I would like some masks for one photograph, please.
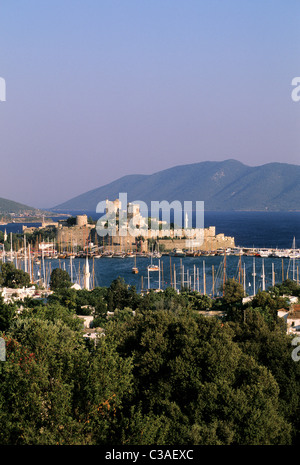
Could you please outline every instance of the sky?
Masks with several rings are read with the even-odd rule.
[[[73,197],[129,174],[150,174],[173,166],[204,161],[219,161],[232,158],[251,166],[274,162],[300,164],[300,103],[292,100],[292,79],[300,75],[300,0],[32,0],[0,0],[0,75],[6,82],[6,101],[0,102],[0,197],[40,208],[51,208]]]

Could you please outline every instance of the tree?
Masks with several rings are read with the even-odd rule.
[[[209,296],[201,294],[201,293],[194,291],[195,292],[191,292],[187,293],[187,296],[190,303],[191,308],[194,310],[206,310],[211,308],[212,306],[212,300]]]
[[[21,311],[23,312],[19,315],[19,319],[25,319],[32,318],[46,321],[54,323],[61,322],[67,326],[74,331],[81,331],[83,328],[83,323],[81,319],[76,317],[75,311],[68,308],[56,302],[48,302],[44,304],[39,303],[39,304],[31,308],[26,307]]]
[[[0,334],[5,341],[6,347],[6,363],[0,363],[0,375],[1,379],[0,388],[0,441],[2,445],[12,445],[31,444],[38,443],[43,433],[42,431],[44,411],[43,406],[43,392],[46,392],[47,386],[47,375],[45,371],[45,367],[36,363],[34,353],[29,350],[10,335]]]
[[[6,331],[9,329],[10,325],[15,317],[17,313],[17,308],[16,304],[5,304],[2,296],[0,293],[0,331]]]
[[[16,269],[13,263],[5,263],[1,265],[0,284],[2,287],[15,288],[30,287],[30,275],[22,270]]]
[[[106,337],[112,337],[117,341],[120,354],[125,358],[133,354],[134,394],[129,405],[141,405],[142,415],[164,416],[164,428],[157,439],[159,444],[278,444],[291,442],[290,425],[281,413],[279,403],[279,388],[277,382],[269,371],[241,349],[233,339],[234,333],[228,324],[224,324],[214,318],[209,318],[186,311],[174,312],[162,310],[153,312],[146,312],[118,327],[114,325],[106,327]]]
[[[6,355],[6,362],[0,364],[0,440],[1,444],[15,445],[20,444],[46,444],[50,445],[61,444],[73,445],[80,444],[119,444],[120,440],[118,425],[122,416],[122,401],[130,393],[132,386],[132,370],[130,357],[125,360],[118,354],[112,341],[101,338],[89,351],[81,334],[54,317],[52,321],[38,317],[23,317],[13,322],[7,335],[1,334],[5,339],[7,348]]]
[[[245,292],[243,287],[240,283],[233,279],[229,279],[225,282],[223,299],[225,303],[230,305],[238,303],[241,303],[244,296],[245,296]]]
[[[271,290],[278,291],[280,296],[281,295],[289,295],[296,296],[300,297],[300,286],[294,281],[290,279],[287,279],[281,283],[276,284]]]
[[[107,291],[107,310],[113,312],[117,308],[120,310],[126,307],[128,307],[134,310],[138,307],[140,300],[140,296],[137,294],[135,286],[130,287],[126,284],[124,279],[119,277],[112,282]]]
[[[278,403],[280,412],[283,414],[285,419],[293,425],[292,434],[293,443],[298,444],[300,436],[300,424],[299,420],[300,410],[300,364],[294,362],[291,356],[291,336],[287,335],[280,319],[271,321],[265,317],[264,313],[261,308],[250,308],[246,309],[245,318],[243,322],[230,324],[234,331],[234,339],[239,345],[244,353],[249,353],[261,365],[267,368],[272,374],[278,385],[279,389]]]
[[[36,318],[17,319],[11,326],[9,332],[6,336],[14,344],[8,343],[7,362],[2,366],[0,389],[1,420],[4,444],[68,444],[81,443],[85,440],[81,437],[82,426],[73,413],[73,401],[74,379],[78,378],[77,368],[83,365],[87,366],[86,360],[87,354],[81,334],[73,331],[60,321],[53,322]]]
[[[64,289],[68,289],[72,285],[70,276],[68,272],[59,268],[55,268],[51,273],[50,280],[50,289],[53,290]]]

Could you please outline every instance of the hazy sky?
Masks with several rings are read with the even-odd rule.
[[[298,0],[1,0],[0,9],[0,77],[5,78],[7,90],[6,102],[0,102],[0,142],[1,164],[0,196],[36,207],[50,207],[123,176],[134,173],[148,174],[176,165],[211,160],[237,159],[249,165],[263,164],[274,161],[300,164],[300,103],[291,99],[291,80],[300,74],[300,4]]]

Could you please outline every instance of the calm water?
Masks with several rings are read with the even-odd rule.
[[[296,240],[296,246],[300,247],[300,212],[205,212],[205,226],[216,225],[216,233],[224,233],[225,235],[234,236],[236,245],[246,247],[291,248],[294,236]]]
[[[182,281],[192,289],[209,294],[220,295],[224,276],[224,257],[220,256],[208,257],[173,257],[163,256],[159,259],[153,260],[153,264],[160,264],[161,272],[148,272],[147,267],[150,263],[150,258],[137,258],[136,264],[139,270],[137,275],[131,273],[134,265],[134,259],[128,257],[123,259],[117,258],[111,258],[89,259],[90,279],[91,287],[98,286],[109,286],[113,280],[119,276],[123,278],[127,284],[136,286],[137,290],[152,288],[159,288],[163,289],[174,284],[176,272],[176,288],[179,289]],[[241,256],[241,265],[238,256],[226,256],[226,277],[238,280],[244,285],[247,292],[250,296],[259,289],[263,289],[263,266],[265,274],[265,288],[272,286],[272,270],[274,271],[275,283],[281,282],[283,278],[297,279],[300,262],[295,259],[295,266],[289,258],[280,259],[276,258],[266,258]],[[40,276],[45,276],[45,280],[48,284],[52,269],[59,267],[68,271],[73,281],[83,286],[83,273],[86,263],[86,259],[64,259],[60,260],[46,259],[40,265],[34,264],[34,275],[36,279]],[[246,272],[244,281],[241,271]],[[254,269],[256,274],[254,280],[253,273]],[[24,269],[23,261],[20,268]]]
[[[291,248],[294,236],[296,241],[296,247],[300,248],[300,212],[204,212],[205,227],[216,226],[216,232],[235,237],[236,245],[247,247]],[[161,268],[160,283],[161,289],[174,283],[174,265],[176,273],[177,289],[182,280],[193,288],[210,294],[214,291],[215,296],[222,285],[224,266],[222,256],[208,257],[172,257],[164,256],[160,259]],[[226,259],[226,276],[238,279],[244,284],[243,279],[239,273],[240,269],[245,270],[245,283],[248,294],[253,294],[254,286],[256,291],[263,286],[262,272],[264,265],[265,273],[265,284],[266,288],[272,285],[272,267],[273,267],[276,283],[287,277],[297,279],[297,272],[299,268],[299,259],[294,263],[288,259],[270,258],[264,259],[256,257],[254,264],[252,257],[242,257],[241,266],[239,262],[239,257],[229,255]],[[109,286],[113,279],[119,276],[123,277],[128,284],[135,285],[138,291],[142,288],[157,288],[159,284],[159,272],[151,272],[149,283],[147,268],[150,262],[150,258],[137,258],[137,266],[140,272],[136,275],[132,274],[131,269],[134,265],[133,258],[118,259],[102,258],[89,261],[92,285]],[[74,282],[79,280],[85,265],[85,259],[75,259],[72,263],[72,274],[69,260],[45,260],[44,266],[35,267],[35,276],[39,272],[49,280],[50,273],[54,268],[59,267],[66,269],[73,277]],[[0,230],[10,232],[22,232],[22,225],[16,223],[0,226]],[[88,216],[97,217],[94,212],[87,212]],[[255,283],[253,275],[253,267],[255,267]],[[204,274],[206,287],[204,290]],[[171,278],[170,264],[172,269],[172,276]]]

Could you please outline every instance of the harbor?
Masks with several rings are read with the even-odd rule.
[[[215,297],[221,296],[224,283],[228,279],[234,279],[244,286],[245,294],[254,295],[259,289],[264,290],[287,279],[291,279],[299,283],[299,249],[271,250],[245,249],[216,251],[216,253],[182,253],[139,253],[123,254],[101,253],[97,252],[59,255],[55,251],[36,254],[28,248],[26,254],[14,252],[0,253],[0,259],[4,262],[11,262],[18,268],[29,273],[31,278],[31,282],[48,291],[52,269],[59,268],[67,271],[75,287],[92,289],[98,286],[107,288],[115,278],[122,277],[128,285],[135,286],[138,292],[146,292],[152,289],[157,291],[172,287],[178,292],[182,289],[186,289]],[[88,282],[84,276],[88,273],[89,277]]]
[[[50,290],[50,273],[56,268],[64,269],[69,273],[73,287],[80,289],[92,289],[98,286],[107,287],[118,277],[122,277],[129,286],[134,286],[138,292],[144,293],[150,290],[160,291],[172,286],[177,292],[186,289],[215,297],[221,296],[226,279],[235,279],[244,287],[245,295],[254,295],[259,289],[264,290],[287,279],[291,279],[299,283],[299,270],[300,252],[294,233],[298,237],[298,229],[294,214],[285,215],[285,222],[279,222],[277,215],[269,226],[273,234],[272,242],[281,246],[262,247],[262,244],[270,242],[267,230],[262,230],[263,218],[259,213],[259,228],[254,215],[241,213],[242,222],[236,214],[230,223],[227,234],[233,231],[246,237],[247,246],[236,245],[235,237],[216,232],[216,226],[204,227],[203,244],[173,236],[166,238],[158,231],[157,236],[134,237],[120,235],[101,237],[96,233],[95,223],[89,222],[87,215],[79,215],[71,219],[37,225],[19,225],[19,230],[13,233],[10,225],[2,226],[3,239],[0,243],[0,263],[12,262],[16,268],[29,273],[32,284],[46,291]],[[108,202],[108,207],[118,211],[119,206],[116,202]],[[146,224],[137,208],[133,213],[139,217],[141,223]],[[218,220],[220,213],[211,218]],[[253,240],[253,246],[249,247],[249,240]],[[247,215],[250,221],[244,221]],[[267,214],[269,222],[271,217]]]

